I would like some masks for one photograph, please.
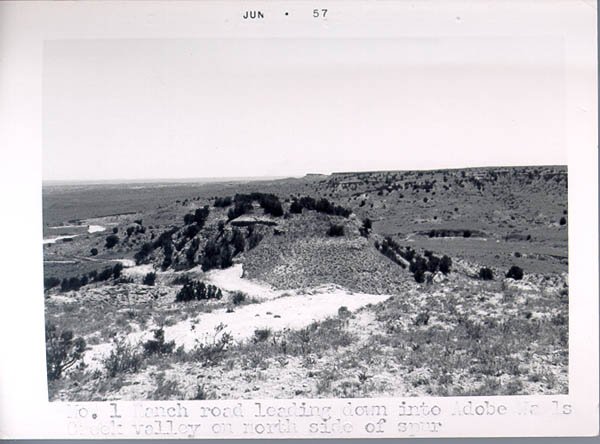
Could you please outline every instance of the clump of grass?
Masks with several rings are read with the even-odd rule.
[[[156,387],[154,391],[148,395],[149,399],[156,400],[175,400],[182,399],[183,395],[181,391],[177,382],[173,380],[166,380],[164,373],[159,373],[156,378]]]
[[[209,392],[206,388],[204,384],[198,384],[193,395],[190,399],[191,400],[205,400],[214,399],[216,398],[214,392]]]
[[[104,361],[103,363],[109,377],[112,378],[119,374],[128,373],[137,373],[142,366],[143,360],[142,354],[138,352],[135,347],[126,342],[123,338],[115,341],[115,346],[108,357]]]
[[[225,330],[226,326],[223,324],[219,324],[215,329],[211,341],[204,343],[200,343],[189,352],[185,352],[178,349],[178,357],[184,361],[188,361],[199,362],[206,366],[218,364],[226,354],[226,352],[233,343],[233,338],[231,334]]]
[[[256,329],[254,332],[253,341],[257,343],[259,342],[263,342],[267,341],[270,337],[272,333],[271,329],[267,328],[264,328],[260,329]]]
[[[147,356],[157,354],[161,355],[166,354],[171,354],[175,347],[175,341],[165,342],[164,329],[160,328],[155,330],[154,331],[154,338],[147,341],[143,344],[144,354]]]
[[[241,304],[247,300],[247,294],[241,291],[235,291],[231,296],[231,302],[236,306]]]
[[[430,316],[429,312],[425,311],[424,312],[420,312],[417,316],[414,322],[416,326],[424,326],[428,325],[429,320]]]

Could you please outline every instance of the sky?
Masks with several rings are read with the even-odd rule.
[[[45,42],[43,73],[43,180],[97,180],[267,176],[292,176],[340,171],[397,170],[499,165],[566,164],[563,46],[559,38],[508,37],[472,38],[451,37],[445,38],[361,39],[206,39],[58,40]]]

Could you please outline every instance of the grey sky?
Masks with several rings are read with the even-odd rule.
[[[565,145],[563,47],[559,39],[497,38],[477,39],[471,38],[374,40],[310,39],[95,40],[50,41],[45,43],[43,85],[44,96],[43,175],[45,180],[175,178],[231,176],[277,176],[336,171],[453,167],[508,164],[566,164]]]

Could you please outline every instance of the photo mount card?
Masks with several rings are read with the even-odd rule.
[[[4,218],[6,289],[0,310],[3,354],[0,360],[0,437],[5,438],[162,438],[203,439],[590,436],[598,434],[598,206],[596,12],[594,2],[348,2],[216,2],[2,3],[0,111],[6,170],[2,175],[9,218]]]

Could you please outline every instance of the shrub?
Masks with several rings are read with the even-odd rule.
[[[124,267],[122,263],[121,262],[117,262],[112,269],[112,276],[116,279],[118,279],[121,275],[121,273]]]
[[[429,325],[428,324],[430,317],[430,316],[428,312],[420,312],[417,316],[414,322],[416,326],[424,325],[423,326]]]
[[[117,245],[119,241],[119,237],[115,234],[111,234],[106,238],[106,242],[105,247],[108,249],[110,249]]]
[[[82,360],[86,346],[85,340],[79,337],[74,339],[74,333],[70,330],[59,332],[57,326],[51,323],[47,322],[45,327],[46,339],[46,354],[47,374],[48,380],[56,380],[60,378],[66,370],[70,368],[78,362]]]
[[[96,256],[98,254],[98,250],[97,248],[93,248],[90,250],[90,254],[93,256]]]
[[[564,216],[560,218],[559,223],[562,226],[566,224],[567,222],[566,218]]]
[[[61,280],[59,278],[53,277],[47,277],[45,278],[44,279],[44,290],[48,290],[57,286],[61,284]]]
[[[201,230],[200,226],[199,225],[194,223],[194,224],[189,225],[185,228],[184,233],[185,236],[190,239],[196,236]]]
[[[494,279],[493,272],[490,268],[486,267],[482,267],[479,271],[479,278],[483,280],[492,280]]]
[[[515,280],[520,280],[522,279],[524,274],[522,268],[513,265],[509,270],[506,275],[507,278],[511,278]]]
[[[262,342],[266,341],[271,335],[271,330],[268,328],[265,328],[261,329],[255,329],[254,334],[253,340],[255,343]]]
[[[290,206],[290,213],[295,214],[301,214],[302,212],[302,206],[297,200],[293,200]]]
[[[225,197],[219,197],[215,198],[214,205],[214,207],[227,207],[231,205],[232,203],[232,198],[229,196]]]
[[[331,225],[327,232],[327,235],[331,237],[335,237],[344,236],[344,226],[342,225],[334,224],[332,225]]]
[[[72,277],[70,278],[64,278],[61,283],[61,291],[63,292],[72,291],[76,291],[80,289],[82,285],[81,280],[77,277]]]
[[[117,340],[115,346],[109,356],[105,359],[103,363],[109,377],[114,377],[119,374],[124,373],[135,373],[142,367],[142,355],[134,349],[135,348],[124,340]]]
[[[418,270],[414,272],[413,275],[414,278],[417,283],[422,283],[426,280],[425,279],[424,271],[420,270]]]
[[[146,274],[143,279],[143,284],[145,285],[152,286],[155,284],[156,278],[156,273],[154,272],[150,272]]]
[[[95,280],[98,281],[105,281],[111,278],[113,274],[113,268],[109,267],[105,269],[97,275]]]
[[[194,300],[222,299],[222,291],[218,287],[208,284],[208,285],[203,282],[195,281],[191,281],[184,284],[184,285],[179,291],[176,296],[176,302],[188,302]]]
[[[247,296],[245,293],[240,291],[235,291],[231,296],[231,302],[235,305],[239,305],[247,300]]]
[[[147,242],[143,244],[140,250],[134,255],[134,259],[138,265],[143,263],[152,252],[153,251],[153,247],[152,243],[148,242]]]
[[[144,353],[145,355],[162,354],[171,354],[175,347],[175,341],[165,342],[164,331],[163,327],[158,329],[154,330],[154,339],[149,340],[143,343]]]
[[[470,238],[472,234],[470,230],[465,230],[463,233],[463,237],[466,238]]]
[[[363,220],[363,223],[360,229],[359,228],[360,234],[364,237],[368,237],[369,234],[372,228],[372,223],[371,219],[367,218]]]
[[[451,268],[452,264],[452,261],[450,257],[446,255],[445,255],[441,258],[439,266],[440,271],[444,274],[446,274],[450,273]]]
[[[432,272],[430,273],[435,273],[438,269],[441,261],[438,257],[432,254],[431,254],[427,263],[427,271]]]

